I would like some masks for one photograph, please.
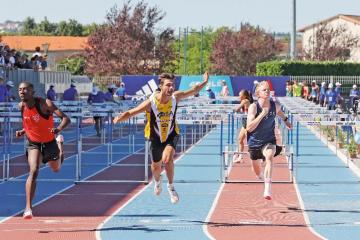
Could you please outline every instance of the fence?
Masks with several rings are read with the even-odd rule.
[[[341,83],[342,85],[340,89],[342,94],[347,95],[349,95],[349,93],[353,85],[355,84],[359,85],[360,83],[360,76],[290,76],[290,80],[293,81],[303,82],[310,83],[315,80],[318,85],[322,82],[331,83],[335,84],[337,82]]]
[[[63,91],[69,88],[73,77],[69,72],[43,71],[35,71],[31,69],[17,69],[0,67],[0,75],[4,77],[6,81],[11,80],[15,86],[11,90],[11,95],[18,97],[17,91],[18,85],[25,80],[30,82],[34,85],[35,91],[38,96],[45,97],[50,85],[54,85],[57,93],[62,96]],[[92,85],[90,80],[86,81],[83,80],[78,82],[74,81],[77,88],[79,94],[83,93],[87,93],[91,92]]]
[[[93,83],[101,87],[101,88],[105,88],[110,85],[112,84],[116,84],[114,85],[119,86],[122,81],[121,76],[96,76],[94,77],[93,78]]]

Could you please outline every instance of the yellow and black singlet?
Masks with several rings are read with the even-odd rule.
[[[145,128],[145,137],[151,140],[158,138],[162,143],[166,141],[170,135],[175,134],[175,135],[179,134],[179,130],[178,126],[176,122],[176,114],[177,106],[176,99],[174,95],[172,95],[170,100],[167,103],[163,104],[158,101],[155,95],[157,94],[156,92],[151,95],[149,99],[151,103],[151,112],[146,112],[147,122]]]

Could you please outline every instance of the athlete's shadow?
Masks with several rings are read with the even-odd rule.
[[[146,226],[142,225],[130,225],[132,226],[114,227],[105,228],[97,229],[77,229],[69,230],[49,231],[39,231],[39,233],[70,233],[89,232],[96,232],[115,231],[134,231],[153,232],[164,232],[171,231],[173,230],[165,229],[160,229],[150,228]]]
[[[288,207],[288,210],[298,212],[309,212],[326,213],[356,213],[356,214],[360,213],[360,210],[345,210],[327,209],[306,209],[304,210],[299,208],[293,207]]]

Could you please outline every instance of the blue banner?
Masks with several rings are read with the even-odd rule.
[[[149,91],[153,92],[155,88],[158,84],[158,76],[156,75],[140,75],[136,76],[132,75],[124,75],[126,76],[122,76],[122,82],[125,83],[126,93],[126,94],[131,95],[135,95],[140,92],[142,92],[146,94],[145,91]],[[175,80],[175,88],[178,89],[180,82],[181,77],[177,76]]]
[[[278,77],[270,76],[233,76],[231,79],[232,85],[234,88],[235,95],[238,95],[239,91],[243,89],[249,90],[252,94],[253,93],[254,83],[255,80],[259,82],[264,81],[268,81],[270,86],[275,92],[275,96],[285,96],[286,94],[286,80],[290,80],[290,76],[282,76]]]
[[[210,76],[208,85],[207,86],[211,88],[217,97],[221,91],[222,87],[221,81],[224,79],[228,86],[229,90],[231,96],[237,96],[241,89],[246,89],[252,92],[255,80],[259,82],[262,81],[268,81],[275,92],[275,96],[285,96],[286,81],[291,78],[287,76],[276,77],[270,76]],[[154,83],[158,84],[158,76],[151,75],[135,76],[126,75],[122,77],[122,80],[125,84],[126,94],[131,95],[135,95],[137,92],[147,90],[153,91],[154,87]],[[189,76],[178,76],[175,82],[176,90],[186,90],[192,87],[197,83],[201,83],[203,80],[203,75],[191,75]],[[201,95],[206,95],[206,91],[204,87],[199,94]]]
[[[229,76],[223,76],[219,75],[221,76],[211,76],[209,77],[209,81],[206,87],[210,87],[211,89],[215,94],[215,96],[219,96],[220,93],[222,88],[222,81],[224,80],[226,83],[229,89],[230,96],[234,96],[233,86],[232,88],[231,80]],[[197,84],[197,83],[201,83],[203,80],[203,76],[201,75],[191,75],[189,76],[182,76],[179,88],[179,90],[186,90]],[[206,88],[204,87],[200,92],[200,96],[206,95]]]

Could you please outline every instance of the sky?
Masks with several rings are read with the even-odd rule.
[[[291,12],[292,0],[144,0],[151,6],[156,6],[166,14],[165,18],[156,26],[161,29],[168,27],[176,29],[188,27],[200,30],[202,26],[217,28],[223,26],[233,27],[238,28],[242,22],[248,22],[253,25],[258,25],[267,31],[272,32],[291,32]],[[52,22],[58,22],[62,20],[74,19],[83,24],[96,23],[101,23],[105,22],[105,17],[110,8],[116,4],[119,8],[128,0],[55,0],[12,0],[10,1],[0,0],[1,4],[0,22],[11,20],[21,21],[29,16],[35,18],[36,23],[42,21],[45,16]],[[360,0],[297,0],[297,29],[339,14],[343,14],[360,15]],[[138,0],[132,0],[132,4],[138,2]]]

